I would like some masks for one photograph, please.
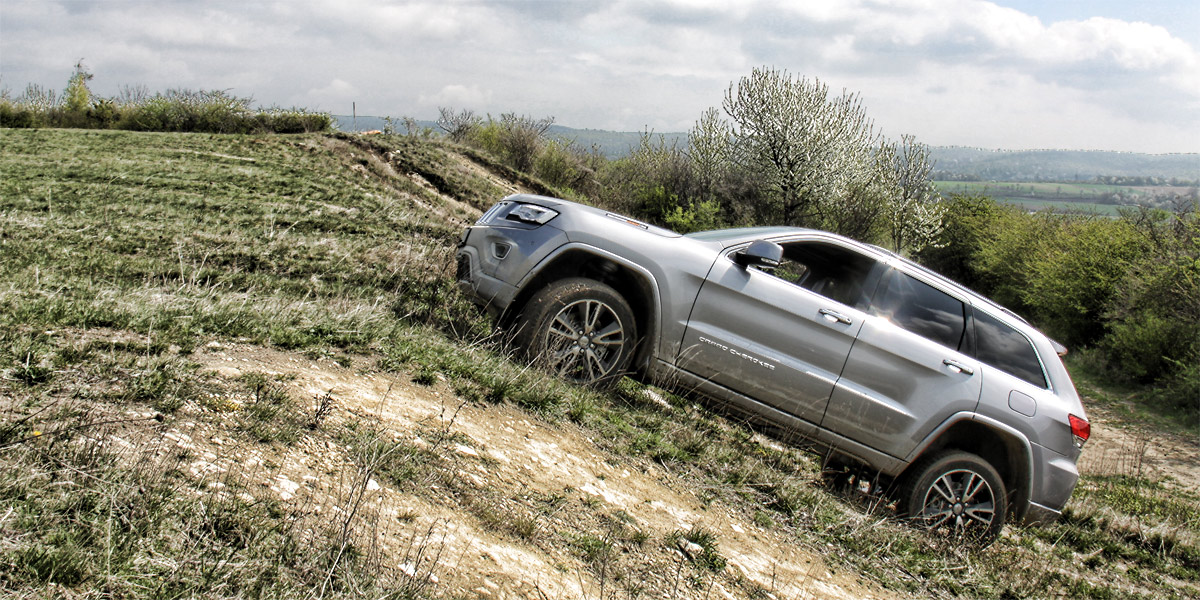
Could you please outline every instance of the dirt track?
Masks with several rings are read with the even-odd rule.
[[[466,436],[449,445],[461,478],[489,497],[513,499],[564,496],[629,517],[636,528],[650,535],[650,561],[662,565],[662,571],[642,573],[647,593],[687,596],[680,579],[690,574],[681,552],[661,548],[667,535],[697,526],[717,534],[720,554],[729,561],[723,577],[709,577],[705,597],[746,598],[742,586],[730,583],[741,577],[780,598],[877,598],[894,597],[852,573],[833,570],[818,555],[794,544],[778,531],[764,529],[718,503],[703,505],[688,483],[652,464],[634,466],[599,449],[581,430],[567,423],[544,423],[512,407],[463,405],[452,394],[389,375],[364,373],[326,361],[313,361],[301,355],[254,347],[213,345],[194,356],[207,370],[226,380],[251,371],[284,376],[294,397],[309,398],[329,392],[337,401],[331,425],[347,419],[375,417],[398,438],[422,443],[419,430],[442,429]],[[369,502],[383,517],[382,545],[398,562],[418,544],[439,558],[429,571],[440,586],[492,598],[598,598],[606,584],[560,543],[527,543],[485,528],[478,517],[435,501],[437,495],[401,493],[381,481],[368,481]],[[346,495],[348,458],[336,447],[309,448],[301,445],[274,459],[281,467],[265,485],[285,500],[320,511],[336,507]],[[209,462],[263,460],[257,457],[223,455],[210,441],[215,432],[181,432],[215,458]],[[409,564],[407,568],[419,571],[426,566]]]

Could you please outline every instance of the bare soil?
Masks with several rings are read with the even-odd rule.
[[[361,510],[377,511],[380,551],[393,566],[453,595],[487,598],[606,598],[619,587],[639,590],[647,597],[694,598],[748,598],[753,592],[775,598],[883,598],[896,596],[853,573],[830,567],[819,554],[799,546],[782,531],[765,529],[729,507],[700,501],[692,484],[652,463],[638,462],[603,451],[582,430],[569,424],[544,422],[512,406],[464,404],[443,385],[423,386],[397,375],[374,372],[364,364],[345,367],[331,360],[312,360],[302,355],[257,347],[212,344],[193,356],[214,378],[231,380],[251,371],[280,377],[295,398],[313,398],[327,394],[335,398],[335,408],[323,428],[345,427],[352,420],[375,420],[396,439],[422,446],[441,433],[450,434],[438,448],[454,459],[456,490],[439,490],[436,482],[425,488],[404,490],[374,478],[361,484],[366,493]],[[337,518],[355,489],[354,470],[343,446],[311,437],[269,456],[262,445],[235,446],[211,426],[187,421],[168,436],[199,455],[194,474],[263,464],[260,494],[272,494],[302,510]],[[638,560],[615,561],[611,571],[586,560],[565,530],[614,532],[595,515],[616,515],[627,529],[642,532]],[[698,569],[687,557],[687,551],[664,543],[670,535],[697,527],[715,534],[727,567],[718,573]],[[524,537],[497,525],[494,509],[501,520],[529,514]],[[462,510],[463,495],[475,510]]]
[[[1078,464],[1081,473],[1097,475],[1122,475],[1144,477],[1152,480],[1169,479],[1178,485],[1200,492],[1200,440],[1156,429],[1129,427],[1118,427],[1111,424],[1115,421],[1106,408],[1089,406],[1088,415],[1091,426],[1091,434]]]

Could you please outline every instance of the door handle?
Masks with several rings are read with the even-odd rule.
[[[949,367],[956,372],[968,375],[973,375],[973,369],[953,359],[944,359],[943,364]]]
[[[832,323],[835,322],[839,322],[847,325],[852,324],[852,319],[838,312],[828,309],[819,309],[820,314]]]

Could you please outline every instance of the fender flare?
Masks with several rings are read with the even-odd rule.
[[[931,447],[946,432],[960,423],[968,421],[982,425],[994,430],[1016,442],[1023,456],[1024,468],[1024,479],[1016,482],[1022,485],[1022,489],[1016,490],[1026,506],[1032,491],[1034,476],[1033,450],[1030,442],[1020,431],[995,419],[972,412],[960,412],[952,415],[945,420],[925,437],[904,459],[910,466]],[[1018,510],[1019,514],[1024,514],[1024,510]]]
[[[580,251],[603,258],[631,271],[643,280],[649,293],[648,301],[650,305],[648,313],[650,325],[642,334],[642,338],[651,342],[635,357],[635,363],[644,363],[647,368],[652,368],[654,360],[646,360],[647,356],[659,355],[658,345],[661,341],[661,319],[662,313],[661,292],[657,278],[645,267],[610,251],[579,242],[568,242],[554,249],[525,274],[516,285],[517,295],[523,295],[531,283],[537,280],[548,267],[554,264],[563,254],[574,251]]]

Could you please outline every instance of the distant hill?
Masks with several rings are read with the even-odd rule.
[[[957,147],[933,147],[930,152],[935,161],[935,179],[994,181],[1092,181],[1099,177],[1142,178],[1158,178],[1167,182],[1173,179],[1195,183],[1200,180],[1200,154],[1146,154],[1104,151],[1046,150],[1026,150],[1018,151]]]
[[[1161,184],[1174,182],[1194,185],[1200,181],[1200,154],[1146,154],[1106,151],[1052,150],[994,150],[954,146],[930,147],[935,166],[934,179],[965,181],[1053,181],[1057,182],[1092,181],[1100,177],[1131,178],[1158,178]],[[621,132],[591,129],[577,129],[554,124],[549,131],[550,136],[573,142],[586,149],[594,147],[610,160],[625,156],[640,143],[644,132]],[[337,128],[343,131],[385,130],[388,122],[382,117],[334,115]],[[687,132],[652,132],[655,140],[684,147],[687,142]],[[434,121],[418,120],[416,126],[440,131]],[[398,130],[404,129],[403,121],[396,119],[392,125]]]

